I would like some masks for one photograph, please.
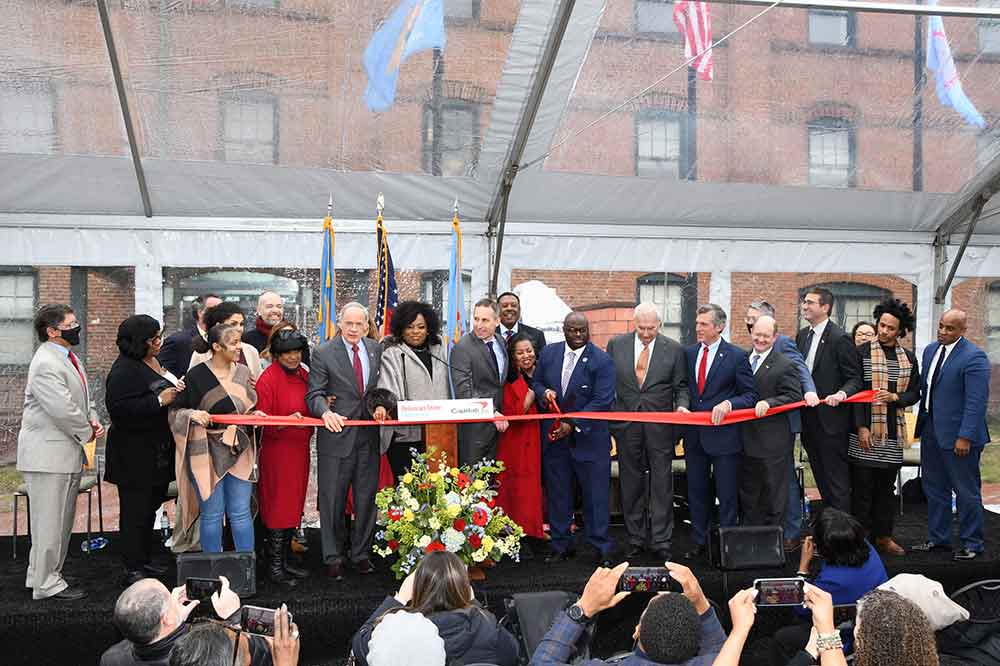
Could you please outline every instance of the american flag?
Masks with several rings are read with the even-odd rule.
[[[398,305],[399,298],[393,263],[388,243],[388,236],[380,213],[377,218],[377,269],[378,277],[377,304],[375,312],[375,323],[382,336],[389,335],[391,319]]]
[[[674,21],[679,31],[685,38],[684,57],[689,60],[692,56],[698,56],[690,65],[696,69],[699,78],[703,80],[713,80],[713,62],[711,45],[712,41],[711,16],[708,2],[697,0],[679,0],[674,3],[673,14]]]

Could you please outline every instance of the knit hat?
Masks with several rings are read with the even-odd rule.
[[[367,661],[370,666],[446,666],[446,654],[444,644],[436,626],[422,614],[409,612],[396,612],[385,615],[377,625],[370,637]]]
[[[880,585],[878,589],[888,590],[896,593],[913,603],[925,614],[934,630],[938,631],[960,621],[969,620],[969,612],[953,601],[945,594],[941,583],[916,574],[900,574]]]

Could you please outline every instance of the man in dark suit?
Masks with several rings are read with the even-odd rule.
[[[921,395],[916,432],[921,438],[923,488],[928,500],[929,540],[925,543],[914,546],[913,550],[926,552],[951,549],[951,493],[955,492],[960,526],[961,549],[952,556],[957,561],[973,560],[984,551],[983,512],[981,489],[980,459],[984,446],[989,440],[985,417],[989,394],[990,364],[986,354],[964,337],[968,317],[962,310],[952,309],[944,313],[939,321],[937,341],[924,349]]]
[[[566,560],[574,555],[570,527],[574,510],[574,479],[582,491],[583,515],[587,540],[596,552],[596,559],[603,566],[609,566],[614,545],[609,535],[610,437],[607,421],[589,420],[570,421],[563,418],[558,428],[554,428],[554,421],[543,421],[542,430],[544,439],[542,461],[547,512],[551,534],[549,562]],[[612,358],[589,341],[589,322],[582,313],[569,313],[563,323],[565,342],[546,345],[539,359],[532,387],[541,400],[540,407],[551,409],[553,402],[562,411],[609,411],[614,401],[615,369]]]
[[[508,362],[505,345],[495,333],[498,320],[498,305],[490,299],[484,298],[476,302],[473,309],[472,331],[464,336],[455,344],[450,353],[451,376],[455,399],[488,398],[493,400],[495,412],[499,415],[499,409],[502,404],[504,379],[506,375]],[[458,456],[460,465],[471,465],[484,459],[496,459],[498,433],[506,430],[507,422],[460,424],[458,430]]]
[[[206,294],[196,298],[191,305],[191,318],[194,323],[190,328],[175,332],[163,340],[161,349],[157,357],[161,365],[180,379],[186,373],[189,367],[192,354],[192,339],[197,335],[205,336],[203,325],[204,312],[222,302],[220,298],[213,294]]]
[[[753,349],[749,359],[759,398],[754,410],[758,419],[742,424],[744,453],[740,497],[745,525],[761,525],[784,526],[793,460],[794,438],[789,412],[767,416],[771,408],[800,401],[803,397],[796,365],[773,347],[777,334],[777,323],[771,316],[763,315],[757,318],[752,330]]]
[[[848,459],[848,438],[852,425],[852,412],[848,407],[837,408],[841,401],[862,389],[860,360],[852,339],[839,326],[829,319],[834,303],[833,294],[824,287],[807,290],[802,302],[801,309],[803,317],[809,324],[798,332],[796,343],[812,375],[818,394],[825,396],[824,404],[803,411],[802,440],[825,506],[831,506],[850,513],[851,503],[850,469]]]
[[[375,505],[380,463],[378,427],[344,427],[345,419],[385,419],[384,407],[369,411],[369,398],[378,384],[382,347],[378,342],[365,336],[368,330],[368,311],[361,303],[352,302],[343,306],[338,319],[339,335],[319,346],[313,355],[306,400],[312,415],[323,419],[325,428],[318,430],[317,440],[318,502],[320,513],[323,557],[329,577],[339,580],[343,578],[346,565],[344,546],[348,536],[344,518],[348,488],[352,489],[355,516],[350,535],[351,551],[349,555],[359,574],[367,574],[373,571],[370,559],[377,511]]]
[[[647,541],[659,562],[671,560],[671,544],[673,525],[673,482],[672,463],[676,438],[674,425],[616,422],[608,424],[616,438],[622,506],[629,543],[626,559],[634,561],[641,556]],[[616,396],[614,411],[657,412],[671,412],[689,405],[688,374],[684,351],[679,343],[659,333],[661,322],[659,311],[652,304],[644,303],[636,307],[634,313],[635,332],[619,336],[609,341],[607,351],[614,363],[616,371]]]
[[[546,345],[544,332],[520,322],[521,310],[519,297],[512,292],[505,292],[499,296],[498,300],[500,325],[496,327],[496,332],[505,344],[518,332],[524,333],[531,341],[537,356]]]
[[[714,474],[716,495],[719,501],[720,525],[724,527],[738,524],[740,476],[743,446],[739,424],[719,426],[729,411],[753,407],[758,399],[746,352],[724,340],[721,335],[726,325],[726,313],[716,304],[707,304],[697,308],[696,329],[698,343],[686,349],[689,377],[690,411],[711,413],[712,426],[691,426],[684,429],[684,443],[688,488],[688,497],[695,548],[684,555],[691,560],[705,554],[709,525],[714,502],[710,480]]]

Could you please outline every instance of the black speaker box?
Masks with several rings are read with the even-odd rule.
[[[188,577],[217,578],[224,575],[228,580],[231,589],[241,597],[248,597],[256,594],[255,552],[223,552],[221,553],[182,553],[177,555],[177,584],[182,586]]]
[[[779,567],[783,567],[786,562],[783,544],[783,529],[779,526],[755,526],[751,527],[724,527],[710,533],[710,550],[713,566],[725,571]]]

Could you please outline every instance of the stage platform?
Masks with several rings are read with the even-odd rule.
[[[80,534],[74,540],[66,565],[66,572],[91,594],[80,602],[47,601],[34,603],[24,585],[28,539],[18,538],[18,558],[12,561],[10,536],[0,537],[0,639],[4,654],[0,661],[7,666],[30,665],[88,666],[97,664],[102,651],[119,639],[110,621],[114,602],[122,587],[122,574],[114,546],[116,534],[112,533],[110,547],[89,555],[80,551]],[[340,583],[326,579],[320,568],[318,533],[311,530],[308,564],[315,574],[293,591],[260,582],[253,604],[270,607],[286,602],[302,632],[301,665],[338,665],[344,663],[353,633],[387,594],[393,593],[398,587],[386,562],[377,562],[378,572],[364,578],[352,575]],[[550,589],[580,591],[595,566],[583,547],[575,560],[557,565],[545,565],[539,558],[519,563],[505,562],[488,571],[487,581],[476,584],[476,595],[500,615],[504,598],[514,593]],[[955,563],[947,553],[917,554],[885,559],[890,576],[901,572],[920,573],[942,582],[948,593],[973,581],[1000,576],[1000,514],[986,513],[987,554],[971,563]],[[597,656],[607,656],[631,648],[631,633],[648,598],[636,596],[600,616],[593,650]],[[897,527],[897,539],[903,546],[919,542],[927,537],[924,506],[908,506]],[[693,566],[707,595],[725,608],[721,574],[702,562]],[[759,613],[753,637],[766,635],[791,619],[788,610],[772,610]],[[785,571],[775,570],[730,574],[730,589],[734,591],[757,577],[793,575],[799,556],[794,554]],[[674,545],[677,557],[690,547],[688,527],[679,524]],[[157,563],[172,563],[170,556],[164,550],[157,554]],[[619,541],[624,536],[622,527],[612,529]],[[163,581],[172,587],[173,579]]]

